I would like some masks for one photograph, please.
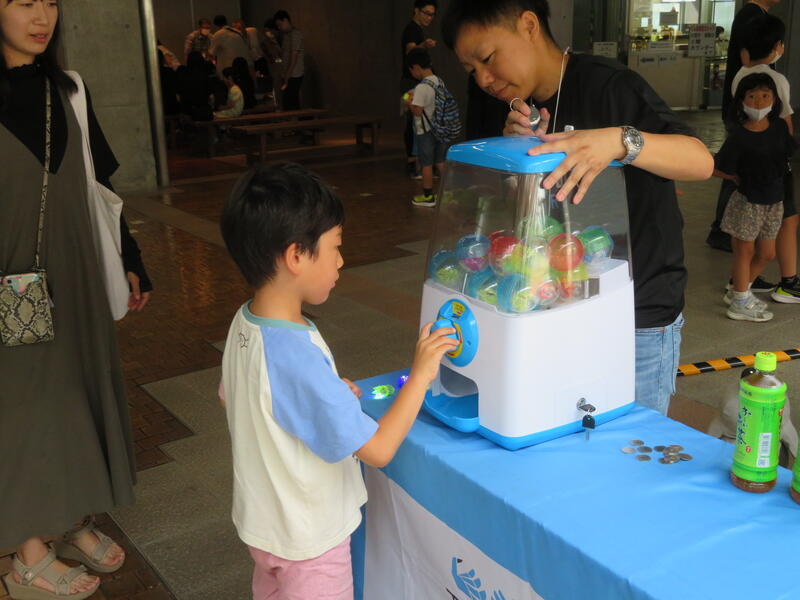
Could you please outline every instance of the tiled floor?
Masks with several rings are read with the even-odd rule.
[[[106,516],[103,527],[123,542],[130,558],[122,573],[104,578],[103,589],[94,598],[121,599],[172,598],[168,584],[177,598],[233,600],[247,596],[249,562],[229,522],[229,451],[224,417],[214,401],[221,353],[214,344],[225,338],[231,316],[250,293],[223,248],[216,222],[226,197],[246,163],[242,156],[203,159],[183,150],[172,157],[172,186],[158,193],[126,196],[126,215],[142,250],[156,289],[145,312],[128,316],[119,326],[140,476],[137,506],[116,510],[113,521]],[[345,269],[329,302],[308,309],[331,346],[342,375],[358,378],[407,365],[414,343],[419,315],[419,292],[434,211],[409,205],[420,184],[404,177],[401,147],[391,133],[384,132],[382,153],[375,157],[354,156],[351,149],[332,147],[327,155],[291,153],[290,159],[303,161],[336,188],[346,207],[344,246]],[[774,323],[762,325],[733,323],[722,316],[719,285],[727,278],[730,256],[708,249],[702,242],[716,197],[717,181],[681,185],[680,202],[686,218],[687,263],[692,277],[688,289],[683,354],[688,361],[794,346],[796,311],[793,306],[778,306]],[[696,376],[680,381],[670,416],[704,430],[734,383],[737,372]],[[717,113],[697,113],[687,117],[713,150],[721,143],[722,130]],[[791,365],[783,367],[791,386],[800,382],[800,370]],[[7,569],[10,558],[0,555],[0,573]]]

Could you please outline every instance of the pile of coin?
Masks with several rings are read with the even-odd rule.
[[[666,445],[647,446],[643,440],[635,439],[629,442],[630,446],[625,446],[620,450],[626,454],[636,455],[636,460],[643,462],[651,461],[651,454],[653,451],[663,454],[658,458],[658,462],[662,464],[674,464],[680,461],[687,461],[692,460],[692,455],[683,452],[683,446],[675,444]]]

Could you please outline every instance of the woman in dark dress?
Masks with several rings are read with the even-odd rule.
[[[49,145],[49,169],[41,255],[53,304],[54,341],[11,347],[0,345],[0,471],[0,548],[17,548],[11,570],[3,578],[11,598],[47,599],[52,598],[84,599],[96,591],[100,581],[82,567],[70,569],[55,556],[75,558],[96,571],[111,572],[121,567],[125,557],[122,548],[94,528],[94,524],[84,516],[132,502],[135,473],[128,412],[114,326],[102,278],[88,213],[86,169],[83,158],[81,132],[69,100],[77,87],[56,63],[58,7],[52,0],[0,0],[0,249],[0,273],[9,274],[30,272],[35,252],[46,151]],[[139,311],[148,302],[150,285],[136,244],[122,221],[123,259],[132,291],[128,308]],[[88,102],[90,141],[97,179],[105,185],[118,166]],[[54,546],[46,545],[42,536],[59,538]],[[47,113],[51,113],[51,136],[46,136]]]

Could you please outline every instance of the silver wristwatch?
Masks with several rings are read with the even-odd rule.
[[[631,163],[637,158],[643,147],[644,143],[644,139],[640,132],[635,128],[631,126],[622,126],[622,141],[628,154],[620,161],[622,165],[627,165]]]

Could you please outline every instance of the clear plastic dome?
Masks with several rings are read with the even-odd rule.
[[[580,204],[556,201],[558,186],[546,191],[541,184],[563,159],[564,154],[551,154],[533,157],[527,155],[527,150],[540,143],[537,138],[504,137],[453,146],[448,153],[440,194],[435,230],[430,246],[426,274],[429,283],[457,292],[506,314],[523,314],[552,309],[584,301],[628,283],[631,279],[627,204],[623,169],[613,164],[598,175]]]

